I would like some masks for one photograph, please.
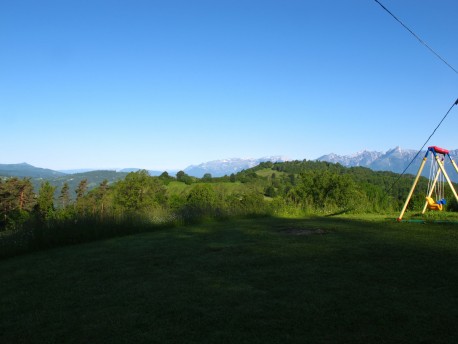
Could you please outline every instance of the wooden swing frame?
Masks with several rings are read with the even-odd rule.
[[[435,187],[441,171],[452,191],[455,198],[458,203],[458,196],[448,175],[445,169],[443,159],[441,160],[439,156],[440,155],[444,157],[448,156],[456,172],[458,173],[458,168],[456,164],[450,155],[448,150],[435,146],[430,146],[427,151],[423,159],[406,200],[397,221],[401,222],[403,217],[417,184],[425,165],[429,154],[432,153],[437,164],[439,168],[438,168],[434,178],[433,182],[426,199],[431,198],[432,193]],[[429,203],[427,199],[423,208],[422,214],[424,215]],[[439,210],[439,207],[436,209]]]

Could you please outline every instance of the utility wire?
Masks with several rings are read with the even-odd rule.
[[[414,32],[408,27],[395,15],[385,6],[378,0],[373,0],[377,3],[389,14],[401,25],[411,34],[423,45],[438,58],[457,74],[458,74],[458,70],[457,70],[452,66],[443,58],[437,53],[423,40]],[[394,186],[406,172],[407,170],[417,158],[432,137],[455,105],[458,105],[458,98],[452,105],[443,117],[439,123],[433,131],[420,149],[404,170],[386,192],[385,196],[391,191]]]
[[[386,192],[385,195],[386,195],[391,191],[394,186],[400,179],[422,151],[423,149],[435,133],[442,123],[446,118],[452,109],[455,105],[458,105],[458,98],[451,106],[447,112],[443,117],[439,123],[428,138],[420,149],[409,163],[402,173],[399,176],[393,183],[390,187]]]
[[[398,22],[408,31],[422,44],[428,49],[438,58],[457,74],[458,74],[458,70],[457,70],[452,66],[443,58],[437,53],[423,40],[408,27],[399,19],[389,10],[378,0],[373,0],[377,3],[388,13]]]

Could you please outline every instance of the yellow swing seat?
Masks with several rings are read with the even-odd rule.
[[[442,211],[443,205],[441,204],[436,203],[431,197],[426,197],[426,199],[428,203],[428,209],[433,210],[437,210]]]

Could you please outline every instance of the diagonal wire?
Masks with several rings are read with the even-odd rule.
[[[408,27],[399,19],[389,10],[378,0],[373,0],[376,2],[388,13],[398,22],[408,31],[422,44],[428,49],[438,58],[457,74],[458,74],[458,71],[452,66],[443,58],[437,53],[423,40]]]
[[[435,133],[442,123],[446,118],[452,109],[455,105],[458,105],[458,98],[451,106],[447,112],[436,127],[420,149],[416,154],[413,159],[412,159],[404,170],[393,183],[390,187],[385,193],[386,195],[392,190],[394,186],[400,179],[422,151],[423,149]]]

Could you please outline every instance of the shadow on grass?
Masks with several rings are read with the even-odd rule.
[[[26,255],[0,262],[0,342],[121,342],[252,343],[401,343],[452,343],[458,333],[455,324],[458,317],[458,270],[458,233],[454,227],[446,225],[401,224],[373,217],[358,219],[345,217],[292,219],[266,217],[251,219],[234,219],[222,222],[211,221],[191,226],[158,229],[151,232]],[[289,229],[323,231],[318,235],[294,235]]]
[[[335,216],[342,215],[349,213],[353,211],[353,209],[346,209],[326,215],[326,217],[331,217]]]

